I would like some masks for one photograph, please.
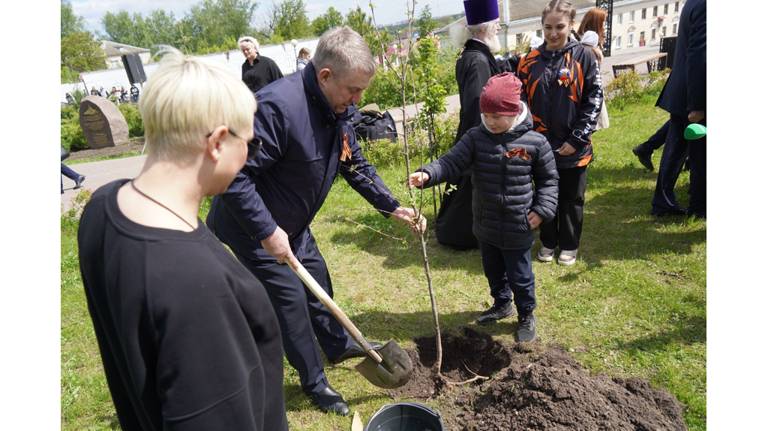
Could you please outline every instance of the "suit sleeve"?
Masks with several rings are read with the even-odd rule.
[[[394,197],[381,178],[377,174],[376,170],[364,156],[361,148],[356,139],[354,131],[349,127],[345,127],[344,131],[349,137],[349,142],[351,153],[351,157],[348,161],[341,162],[340,172],[349,185],[363,197],[383,215],[387,217],[396,209],[401,205]]]
[[[687,111],[702,111],[706,110],[706,2],[701,2],[691,13],[690,31],[687,50],[686,49],[687,63]]]
[[[576,120],[573,126],[570,137],[566,140],[578,150],[580,150],[591,143],[591,134],[595,131],[597,120],[601,110],[603,101],[603,94],[601,78],[597,59],[593,52],[588,48],[582,49],[584,61],[581,64],[584,82],[583,85],[581,99],[577,113]]]
[[[227,208],[233,215],[245,232],[252,238],[260,241],[271,235],[278,226],[255,187],[258,176],[265,172],[276,162],[281,159],[284,152],[283,146],[286,141],[286,129],[283,118],[272,103],[260,103],[254,118],[254,136],[261,140],[262,146],[254,159],[247,162],[221,197]]]
[[[534,201],[531,210],[535,212],[545,221],[550,221],[555,218],[558,202],[558,189],[559,177],[554,156],[549,144],[545,138],[539,150],[537,159],[533,167],[533,176],[535,191]]]
[[[458,180],[463,173],[470,167],[473,161],[474,147],[474,141],[469,135],[469,133],[465,133],[457,143],[444,155],[437,160],[417,170],[417,172],[426,172],[430,177],[429,181],[424,185],[424,188],[430,187],[443,182],[454,180]]]

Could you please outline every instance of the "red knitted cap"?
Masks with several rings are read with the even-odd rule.
[[[488,113],[511,116],[517,116],[521,110],[520,98],[522,82],[512,73],[506,72],[491,77],[483,88],[480,98],[480,111],[483,113]]]

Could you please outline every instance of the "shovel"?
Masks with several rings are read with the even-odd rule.
[[[331,313],[336,319],[349,333],[355,341],[368,355],[362,362],[355,367],[359,373],[376,386],[389,389],[399,387],[408,382],[413,370],[413,366],[409,355],[393,340],[388,341],[385,345],[378,349],[374,349],[343,311],[336,304],[333,300],[314,279],[308,271],[296,260],[289,260],[288,265],[306,286]]]

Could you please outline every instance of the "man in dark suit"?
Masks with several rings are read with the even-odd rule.
[[[363,155],[350,122],[363,91],[370,84],[376,65],[364,39],[348,26],[327,30],[319,40],[315,56],[303,70],[269,84],[256,93],[258,107],[254,121],[254,135],[263,145],[237,175],[226,191],[213,200],[206,222],[219,239],[230,247],[237,257],[265,286],[280,324],[285,354],[289,362],[298,372],[303,391],[320,410],[345,415],[349,414],[349,406],[342,396],[332,388],[324,372],[321,349],[330,363],[337,364],[347,359],[366,355],[320,301],[307,291],[285,262],[300,262],[332,298],[333,292],[331,276],[309,226],[326,198],[338,174],[383,215],[406,223],[423,231],[427,222],[412,209],[401,206]]]
[[[675,52],[674,67],[657,102],[658,106],[670,113],[670,125],[659,169],[656,187],[652,203],[652,214],[658,216],[685,214],[702,218],[706,218],[706,138],[689,142],[685,140],[683,134],[686,127],[692,123],[705,123],[706,101],[706,0],[688,0],[682,10],[679,21],[679,30]],[[690,169],[689,207],[687,212],[679,206],[674,194],[674,187],[684,162],[686,150],[688,154]]]

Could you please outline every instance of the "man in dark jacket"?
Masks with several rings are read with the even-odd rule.
[[[479,101],[483,86],[491,76],[506,71],[502,63],[496,61],[492,53],[501,49],[497,35],[499,14],[497,0],[474,0],[464,2],[467,24],[468,38],[464,45],[464,49],[456,64],[456,79],[459,87],[460,103],[460,119],[456,137],[457,142],[470,128],[480,125],[480,116]],[[470,175],[466,174],[448,183],[435,224],[436,228],[436,237],[439,243],[457,249],[477,248],[477,240],[471,231],[472,215],[472,187]]]
[[[242,79],[251,91],[255,93],[268,84],[283,77],[283,75],[279,68],[273,60],[259,54],[259,44],[255,38],[248,36],[243,36],[238,41],[239,46],[246,59],[242,66]]]
[[[675,51],[674,67],[657,102],[658,106],[670,113],[670,125],[659,169],[656,187],[652,203],[652,214],[658,216],[687,214],[679,205],[674,194],[674,187],[684,162],[686,151],[688,152],[690,170],[689,207],[687,215],[706,218],[706,138],[695,141],[687,142],[683,136],[684,129],[691,123],[705,123],[706,99],[706,0],[688,0],[681,11],[678,36]]]
[[[253,272],[266,288],[280,324],[285,352],[289,362],[299,373],[302,389],[321,410],[347,415],[350,409],[342,396],[332,389],[324,373],[322,360],[314,338],[331,363],[366,355],[317,299],[307,293],[299,278],[283,263],[299,261],[332,297],[332,285],[328,270],[310,229],[310,223],[322,205],[336,176],[340,174],[353,188],[386,217],[390,215],[419,229],[426,229],[423,217],[415,224],[415,211],[401,207],[363,155],[349,121],[361,96],[374,74],[376,65],[364,39],[347,26],[327,31],[320,39],[315,56],[305,69],[267,86],[256,94],[259,105],[254,122],[254,135],[262,144],[261,150],[248,162],[225,192],[213,200],[207,223],[218,237],[232,249],[240,261]]]

